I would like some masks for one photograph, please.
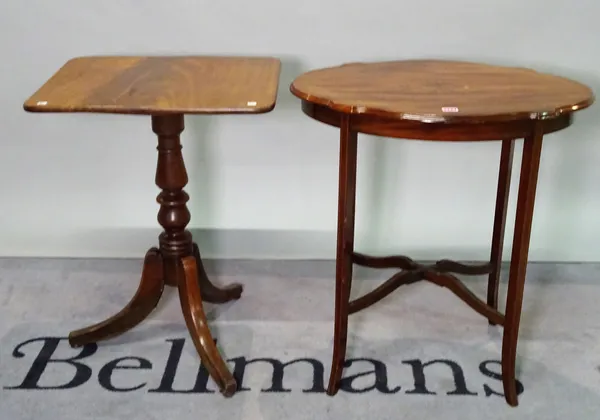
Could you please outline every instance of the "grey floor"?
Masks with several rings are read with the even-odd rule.
[[[519,408],[509,408],[504,401],[498,367],[501,349],[501,328],[488,326],[486,321],[446,290],[425,282],[404,287],[372,308],[351,316],[347,358],[352,360],[345,372],[345,387],[334,399],[322,393],[322,383],[327,381],[330,364],[334,290],[332,261],[207,261],[207,269],[216,283],[242,282],[246,287],[241,300],[223,305],[207,305],[211,327],[232,370],[244,367],[242,361],[263,360],[245,365],[241,391],[229,400],[217,394],[210,379],[204,388],[197,383],[199,363],[184,326],[175,289],[168,289],[156,311],[143,323],[125,335],[86,349],[71,349],[63,339],[70,330],[104,319],[121,309],[136,290],[142,261],[136,260],[0,259],[0,419],[41,419],[188,418],[229,419],[330,418],[459,419],[565,418],[600,419],[600,264],[529,264],[519,345],[518,375],[523,387]],[[393,272],[357,269],[353,297],[371,290]],[[486,295],[484,277],[462,278],[480,296]],[[309,358],[285,367],[283,378],[275,376],[272,361],[284,363]],[[419,365],[438,361],[424,368],[425,376],[419,377]],[[178,364],[170,364],[179,353]],[[507,285],[503,279],[501,297]]]

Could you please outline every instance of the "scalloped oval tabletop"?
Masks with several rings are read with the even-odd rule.
[[[326,106],[338,112],[368,114],[426,122],[457,122],[503,120],[544,119],[585,108],[593,103],[594,95],[589,87],[569,79],[524,68],[507,67],[468,62],[437,60],[408,60],[367,63],[352,63],[306,72],[294,80],[289,90],[302,100]]]

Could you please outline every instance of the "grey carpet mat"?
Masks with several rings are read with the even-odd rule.
[[[141,261],[0,259],[0,419],[179,419],[382,419],[599,419],[600,411],[600,268],[591,264],[532,264],[529,269],[518,352],[518,377],[521,385],[520,406],[512,409],[504,402],[500,377],[501,328],[488,326],[486,321],[446,290],[425,282],[403,287],[380,303],[350,318],[348,362],[341,391],[333,398],[324,394],[330,367],[333,307],[333,265],[328,262],[226,262],[208,266],[216,283],[242,282],[246,286],[242,300],[224,305],[206,305],[220,348],[243,388],[229,400],[220,395],[200,364],[184,325],[175,289],[168,288],[152,317],[130,332],[110,341],[77,349],[70,348],[65,339],[69,331],[103,319],[121,309],[136,290]],[[368,292],[390,273],[360,270],[352,296]],[[485,278],[463,278],[478,295],[485,296]]]

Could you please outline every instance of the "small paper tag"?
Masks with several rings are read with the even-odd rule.
[[[37,104],[39,106],[44,106],[48,104],[48,102],[46,101],[38,101]]]
[[[247,106],[256,106],[257,104],[257,102],[255,101],[248,101],[247,104]]]
[[[443,112],[459,112],[459,111],[458,107],[443,107],[441,108]]]

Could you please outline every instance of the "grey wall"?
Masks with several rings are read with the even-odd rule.
[[[62,0],[3,1],[0,7],[0,62],[2,145],[0,156],[0,255],[141,256],[156,239],[155,141],[147,118],[104,115],[34,115],[23,112],[21,103],[70,57],[94,54],[223,54],[276,55],[284,61],[278,107],[270,114],[249,118],[225,116],[188,118],[183,140],[190,180],[192,228],[204,230],[200,240],[206,255],[226,257],[329,258],[334,256],[337,182],[337,131],[304,117],[287,87],[301,71],[348,61],[436,57],[528,66],[574,78],[597,90],[600,86],[599,2],[591,0],[563,2],[505,0],[501,2],[458,0],[348,2],[339,0],[290,2],[259,0],[250,2],[105,0],[101,2]],[[361,136],[360,144],[356,247],[368,252],[406,251],[416,257],[486,258],[489,251],[499,152],[499,143],[463,144],[421,143]],[[530,256],[536,260],[600,260],[600,217],[600,128],[595,107],[580,113],[571,129],[549,136],[544,146]],[[519,141],[506,244],[510,245],[520,152]]]

